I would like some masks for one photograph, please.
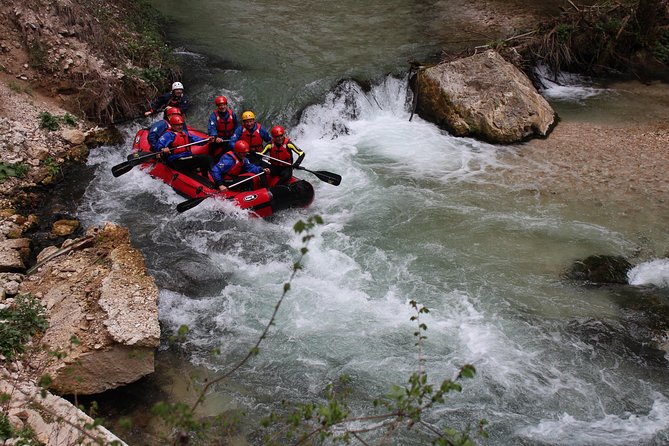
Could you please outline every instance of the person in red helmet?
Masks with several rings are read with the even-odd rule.
[[[221,95],[215,98],[216,109],[210,115],[208,123],[208,135],[214,138],[209,148],[212,155],[224,147],[228,147],[228,143],[235,130],[239,126],[239,122],[235,112],[229,108],[227,97]]]
[[[214,143],[221,144],[224,139],[228,141],[235,131],[235,129],[240,125],[236,114],[233,110],[229,108],[228,101],[225,96],[218,96],[215,100],[216,110],[211,113],[208,124],[208,134],[215,138]]]
[[[181,115],[180,109],[173,107],[167,107],[165,110],[163,119],[151,125],[149,129],[148,138],[147,138],[151,148],[156,148],[159,139],[170,127],[169,121],[169,117],[173,115]]]
[[[291,178],[293,173],[293,167],[299,166],[305,157],[305,153],[294,145],[285,134],[285,130],[282,126],[276,125],[271,129],[272,143],[266,145],[260,154],[268,156],[274,159],[267,158],[270,165],[270,175],[279,177],[277,184],[287,184]],[[293,163],[293,154],[297,154],[297,159]]]
[[[145,116],[149,116],[153,114],[161,111],[167,107],[176,107],[180,109],[183,115],[187,112],[190,106],[190,100],[184,93],[184,87],[182,83],[177,81],[172,84],[171,91],[165,93],[152,101],[149,110],[144,113]]]
[[[187,144],[197,142],[204,144],[210,141],[210,138],[203,139],[195,135],[190,135],[186,127],[183,116],[174,113],[169,119],[170,129],[165,132],[159,139],[155,149],[152,151],[161,151],[166,160],[167,164],[178,170],[185,171],[192,171],[198,169],[203,174],[211,168],[212,160],[208,155],[193,154],[189,147],[180,147]]]
[[[263,172],[267,175],[269,168],[262,168],[249,162],[247,157],[250,151],[250,145],[245,141],[237,141],[232,150],[224,154],[216,165],[212,169],[211,174],[220,191],[224,191],[228,190],[228,186],[242,180],[246,177]],[[258,188],[263,183],[259,181],[248,181],[238,186],[237,191],[252,190]]]

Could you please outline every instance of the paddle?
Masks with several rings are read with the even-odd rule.
[[[265,158],[282,163],[288,166],[292,166],[294,169],[303,170],[311,173],[321,180],[332,185],[337,186],[341,183],[342,177],[339,175],[331,172],[325,171],[313,171],[308,169],[301,166],[294,166],[290,163],[273,157],[256,152],[256,154],[264,158]]]
[[[131,158],[126,161],[112,167],[112,173],[114,177],[118,177],[130,171],[134,167],[143,163],[160,155],[162,152],[154,152],[139,156]],[[170,153],[171,152],[176,149],[190,146],[198,144],[202,144],[206,142],[206,140],[202,140],[200,141],[194,142],[180,146],[170,149]]]
[[[198,205],[207,198],[216,194],[208,194],[207,196],[194,198],[185,201],[178,204],[176,208],[179,213],[181,213]],[[238,182],[226,187],[229,189],[233,188],[241,184],[254,178],[264,174],[266,172],[262,172],[246,178]]]

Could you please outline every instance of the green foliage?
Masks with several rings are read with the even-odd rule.
[[[4,412],[0,412],[0,440],[6,440],[13,437],[13,429],[9,421],[8,416]]]
[[[47,157],[47,158],[43,160],[42,165],[47,168],[47,172],[50,177],[54,177],[61,173],[61,169],[60,171],[60,166],[56,160],[52,157]]]
[[[47,111],[44,111],[39,114],[40,123],[40,127],[52,131],[57,131],[60,127],[60,119],[56,116]]]
[[[70,127],[76,127],[77,123],[77,121],[76,117],[75,117],[69,113],[65,113],[61,119],[63,123],[69,126]]]
[[[594,28],[602,33],[610,36],[614,36],[620,31],[623,26],[623,20],[617,17],[603,17],[601,20],[594,24]]]
[[[575,26],[570,23],[559,23],[555,28],[555,35],[558,43],[566,43],[570,41],[572,35],[575,31]]]
[[[637,77],[650,69],[647,58],[637,56],[652,52],[656,59],[666,64],[669,59],[669,46],[662,42],[662,35],[667,32],[667,21],[656,8],[664,8],[661,1],[654,0],[650,2],[597,2],[591,5],[581,5],[577,8],[570,8],[540,25],[539,30],[532,42],[523,48],[524,55],[528,56],[531,63],[540,62],[548,67],[554,74],[564,70],[599,76],[612,74],[616,76],[625,75]]]
[[[39,113],[40,127],[51,131],[55,131],[59,129],[61,123],[66,125],[70,127],[76,127],[77,123],[77,118],[69,113],[66,113],[61,117],[54,115],[47,111]]]
[[[182,344],[186,341],[189,330],[189,327],[186,325],[181,325],[178,329],[176,334],[172,335],[168,337],[168,341],[172,344]]]
[[[24,351],[24,344],[35,334],[46,329],[48,325],[45,310],[42,306],[39,300],[31,295],[20,295],[15,300],[13,305],[0,310],[0,354],[4,355],[8,360],[13,359],[16,354]]]
[[[29,428],[25,428],[18,430],[14,429],[11,424],[8,417],[4,412],[0,412],[0,441],[4,441],[10,439],[14,439],[12,444],[18,446],[24,446],[40,444],[37,440],[36,436],[33,430]]]
[[[138,68],[133,67],[124,69],[124,73],[129,76],[137,77],[146,81],[150,83],[159,82],[163,81],[168,75],[168,70],[156,67]]]
[[[27,164],[23,163],[5,164],[4,162],[0,162],[0,183],[11,177],[23,178],[27,174],[29,167]]]
[[[369,433],[376,431],[383,440],[395,434],[402,428],[416,432],[416,426],[423,427],[427,439],[434,445],[463,446],[473,446],[475,443],[469,430],[460,431],[449,426],[445,426],[439,429],[423,421],[424,412],[440,404],[445,404],[447,394],[454,391],[459,393],[462,389],[461,380],[467,378],[473,378],[475,374],[474,366],[467,364],[462,367],[454,379],[446,379],[437,386],[430,383],[427,374],[423,369],[424,359],[421,346],[426,338],[427,325],[420,321],[420,317],[429,313],[428,309],[413,300],[409,302],[417,314],[410,319],[418,324],[414,335],[419,352],[418,357],[418,370],[413,372],[404,386],[392,385],[387,395],[373,401],[371,413],[355,417],[351,415],[353,411],[348,407],[347,398],[351,391],[349,377],[343,376],[337,385],[329,384],[325,390],[325,401],[320,404],[300,404],[287,414],[282,416],[273,413],[262,421],[264,427],[283,426],[280,430],[264,436],[266,444],[284,444],[289,440],[296,440],[295,444],[349,443],[354,439],[363,444],[369,444]],[[487,436],[484,428],[487,422],[481,419],[478,426],[478,434],[483,437]]]

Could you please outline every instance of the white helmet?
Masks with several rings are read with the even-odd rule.
[[[182,83],[180,82],[174,82],[172,85],[172,91],[179,89],[183,90],[184,88]]]

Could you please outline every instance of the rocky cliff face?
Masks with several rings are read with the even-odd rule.
[[[84,238],[67,242],[62,248],[50,247],[40,254],[36,270],[23,281],[19,292],[39,297],[48,310],[49,326],[41,341],[48,349],[65,352],[67,356],[61,361],[51,361],[45,370],[53,379],[52,389],[65,394],[96,394],[134,381],[153,372],[153,353],[159,344],[160,332],[157,307],[158,291],[153,279],[146,274],[143,256],[130,245],[128,230],[109,223],[101,228],[90,228]],[[47,358],[38,356],[31,361],[35,364],[44,364]]]
[[[122,138],[114,128],[100,129],[92,123],[102,124],[139,116],[156,90],[153,83],[172,81],[174,65],[168,50],[136,1],[68,0],[8,0],[0,2],[0,147],[0,306],[11,307],[17,294],[30,293],[41,298],[49,313],[49,329],[33,342],[29,351],[44,349],[59,352],[57,356],[36,353],[12,362],[0,356],[0,390],[13,396],[3,404],[2,411],[16,429],[31,427],[43,444],[78,444],[84,433],[81,427],[89,420],[66,401],[48,394],[40,397],[37,379],[47,373],[54,379],[50,388],[62,393],[93,394],[134,381],[153,371],[153,355],[160,338],[157,310],[158,291],[152,278],[146,275],[142,255],[131,247],[127,230],[111,225],[86,231],[74,220],[41,222],[34,211],[43,196],[51,193],[54,184],[68,180],[67,172],[86,160],[89,150],[101,144],[122,144]],[[40,227],[51,246],[38,255],[38,266],[34,265],[35,240],[32,234]],[[107,441],[118,440],[106,434],[102,435]]]
[[[17,88],[39,89],[55,99],[57,104],[67,110],[96,122],[107,123],[138,115],[146,108],[146,98],[156,93],[154,82],[165,82],[176,65],[167,48],[163,45],[155,27],[147,18],[151,11],[140,9],[139,1],[123,0],[112,2],[97,0],[59,0],[48,2],[37,0],[4,0],[0,6],[0,70],[14,77]]]

